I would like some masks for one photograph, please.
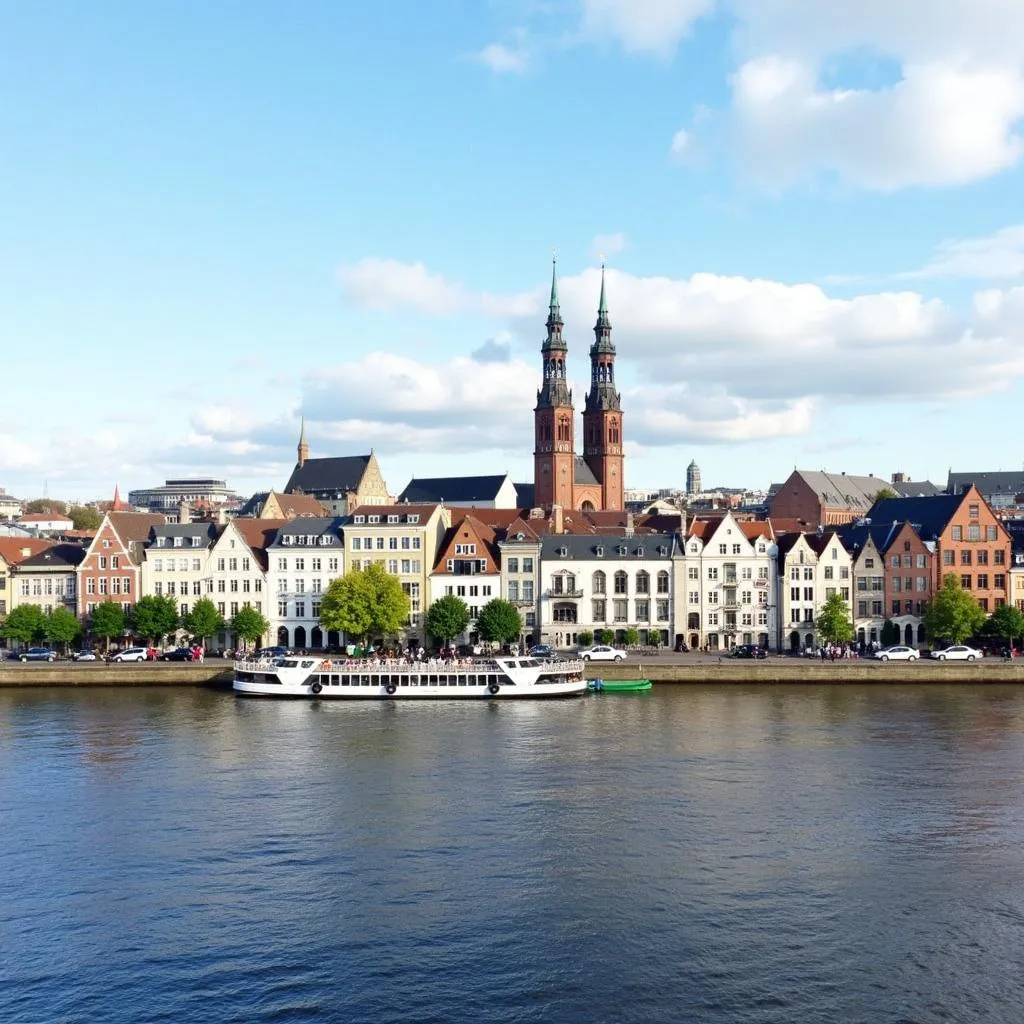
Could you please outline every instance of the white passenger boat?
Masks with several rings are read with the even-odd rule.
[[[292,655],[265,661],[235,661],[233,690],[242,695],[330,699],[483,698],[493,699],[575,696],[587,692],[582,661],[549,661],[516,656],[469,660],[409,662],[398,660],[375,661],[321,658],[308,655]]]

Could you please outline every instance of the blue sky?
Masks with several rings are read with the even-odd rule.
[[[373,4],[225,2],[0,3],[0,345],[5,387],[0,409],[0,487],[27,499],[43,492],[82,501],[183,475],[218,475],[243,492],[286,482],[303,413],[314,456],[376,450],[392,490],[412,476],[511,470],[518,480],[532,476],[532,419],[552,250],[556,249],[577,409],[583,405],[603,254],[624,405],[628,487],[682,485],[687,462],[696,457],[707,485],[766,487],[796,466],[943,480],[948,469],[1020,468],[1023,458],[1013,430],[1024,377],[1024,4],[996,0],[916,0],[445,0]]]

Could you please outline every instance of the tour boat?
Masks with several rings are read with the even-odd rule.
[[[433,660],[429,661],[325,659],[308,655],[289,655],[271,660],[235,662],[233,688],[236,693],[244,695],[330,699],[481,698],[524,698],[575,696],[587,692],[582,660],[563,661],[511,656],[485,659]]]

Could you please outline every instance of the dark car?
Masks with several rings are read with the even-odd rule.
[[[546,660],[552,659],[556,656],[556,652],[548,645],[535,645],[529,649],[528,655],[532,658]]]
[[[22,651],[18,655],[19,660],[23,662],[32,661],[41,661],[54,662],[56,659],[56,653],[52,650],[48,648],[38,647],[32,647]]]
[[[288,648],[284,646],[274,646],[257,649],[252,656],[256,660],[272,660],[276,658],[286,656],[290,653]]]
[[[730,652],[729,656],[742,659],[763,659],[767,658],[767,650],[755,644],[742,644],[734,647]]]
[[[190,648],[177,648],[172,650],[164,652],[158,656],[160,661],[193,661],[193,650]]]

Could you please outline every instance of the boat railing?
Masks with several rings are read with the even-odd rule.
[[[500,668],[495,658],[468,658],[411,660],[405,659],[375,659],[325,658],[317,661],[315,669],[324,672],[359,672],[369,674],[383,672],[395,674],[418,674],[425,671],[444,672],[495,670]],[[249,672],[266,672],[275,668],[281,658],[258,660],[235,660],[234,671]],[[552,660],[539,663],[547,670],[554,669],[561,673],[582,674],[584,666],[581,660]],[[501,659],[506,662],[515,656]],[[310,656],[296,656],[308,660]],[[533,659],[519,658],[520,661]]]

